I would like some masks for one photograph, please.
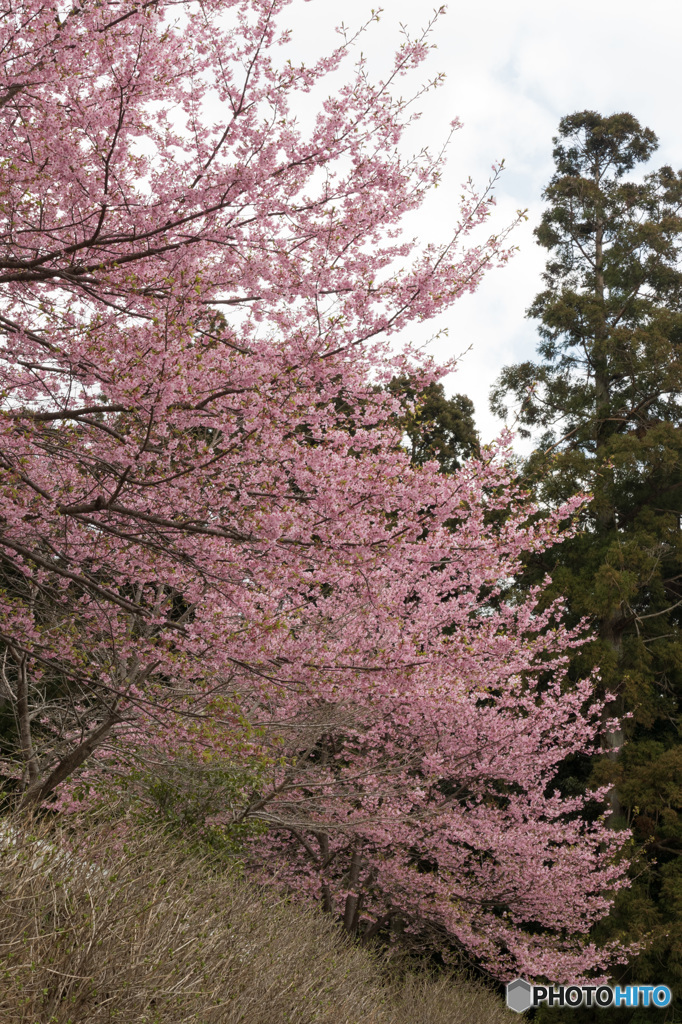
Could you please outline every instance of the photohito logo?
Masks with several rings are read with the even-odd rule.
[[[665,1007],[669,1005],[672,997],[670,989],[664,985],[631,985],[623,987],[617,986],[547,986],[533,985],[522,979],[516,979],[506,985],[506,997],[507,1005],[511,1010],[520,1013],[544,1003],[550,1006],[556,1006],[576,1008],[584,1006],[609,1007]]]

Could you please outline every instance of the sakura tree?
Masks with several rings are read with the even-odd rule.
[[[353,36],[341,35],[335,51],[307,67],[284,60],[286,0],[55,4],[21,0],[3,9],[0,300],[0,466],[0,612],[3,770],[8,787],[27,805],[43,802],[86,767],[144,749],[170,759],[184,749],[199,759],[259,755],[267,767],[254,793],[245,788],[224,820],[261,819],[274,829],[268,848],[293,886],[343,910],[348,928],[376,926],[396,908],[418,928],[427,923],[470,950],[497,973],[568,974],[598,968],[607,959],[582,940],[624,878],[615,858],[623,839],[577,817],[581,801],[564,801],[548,787],[561,756],[592,745],[602,708],[590,703],[590,686],[563,686],[566,653],[580,638],[536,610],[537,594],[515,607],[499,604],[498,583],[514,572],[521,552],[548,545],[577,502],[540,524],[494,452],[451,477],[410,465],[394,421],[398,403],[386,386],[399,373],[429,382],[446,372],[395,340],[404,329],[435,317],[509,255],[502,238],[468,239],[489,215],[491,195],[467,190],[450,237],[441,245],[418,246],[400,234],[401,222],[439,181],[444,154],[405,157],[401,140],[414,115],[396,88],[426,57],[429,36],[404,37],[387,78],[373,82]],[[309,128],[296,122],[296,104],[346,67],[346,83],[322,99]]]

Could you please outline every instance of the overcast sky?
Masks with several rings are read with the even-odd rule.
[[[475,401],[478,426],[484,440],[491,440],[502,426],[488,411],[488,392],[502,365],[533,356],[537,335],[523,314],[540,287],[545,254],[534,242],[532,231],[542,212],[541,192],[552,173],[552,138],[562,115],[590,108],[604,115],[627,110],[658,134],[660,147],[650,162],[651,169],[666,163],[682,168],[680,57],[682,10],[679,0],[571,0],[490,0],[477,4],[452,1],[432,37],[437,46],[428,59],[428,73],[442,70],[448,75],[444,87],[426,97],[419,131],[435,145],[455,115],[465,123],[454,142],[445,179],[419,223],[421,237],[438,238],[455,217],[459,183],[470,175],[484,185],[493,162],[504,158],[506,167],[497,189],[496,225],[502,228],[519,208],[528,208],[529,222],[517,229],[512,239],[520,250],[507,267],[490,273],[476,294],[461,298],[438,326],[448,326],[449,337],[433,350],[440,355],[470,351],[462,358],[458,372],[446,381],[447,390],[465,392]],[[359,24],[377,0],[318,0],[294,6],[290,19],[295,33],[295,51],[302,60],[318,54],[326,43],[334,44],[333,25],[343,20],[349,26]],[[407,0],[384,0],[382,18],[363,41],[363,51],[377,70],[392,52],[401,20],[417,30],[434,6]]]

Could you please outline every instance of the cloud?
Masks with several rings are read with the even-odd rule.
[[[506,268],[491,272],[474,296],[463,296],[438,326],[447,326],[450,335],[435,348],[437,355],[452,354],[473,346],[447,384],[448,390],[466,393],[475,401],[478,427],[487,441],[499,432],[501,425],[488,411],[488,392],[503,364],[533,357],[538,335],[523,314],[540,287],[545,254],[534,242],[532,231],[542,212],[541,192],[552,173],[552,139],[561,116],[586,108],[605,114],[628,110],[658,134],[661,144],[650,165],[682,167],[682,138],[679,128],[679,33],[674,30],[678,12],[668,0],[649,0],[646,6],[626,0],[553,0],[488,0],[487,4],[453,3],[433,34],[437,47],[428,58],[427,72],[445,71],[448,77],[441,91],[424,98],[425,113],[415,134],[415,142],[437,144],[455,115],[465,123],[462,131],[457,133],[444,182],[419,219],[419,233],[424,240],[443,237],[444,204],[450,204],[454,219],[460,183],[470,175],[484,185],[493,162],[503,157],[507,166],[498,188],[497,227],[509,222],[518,208],[529,209],[529,222],[518,229],[513,240],[521,250]],[[410,0],[386,0],[381,20],[362,44],[371,69],[381,74],[398,40],[401,20],[416,29],[431,13]],[[290,17],[298,59],[309,60],[335,41],[333,26],[339,19],[337,4],[320,1],[292,6]],[[359,24],[373,5],[356,0],[343,0],[342,16],[347,25]]]

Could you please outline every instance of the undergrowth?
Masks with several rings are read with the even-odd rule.
[[[223,869],[219,871],[162,831],[149,827],[88,823],[59,830],[54,824],[7,817],[0,819],[0,1021],[16,1024],[307,1024],[504,1024],[520,1018],[508,1012],[499,998],[481,985],[453,975],[399,970],[376,953],[350,943],[331,919],[315,908],[296,905],[271,890],[260,888]]]

